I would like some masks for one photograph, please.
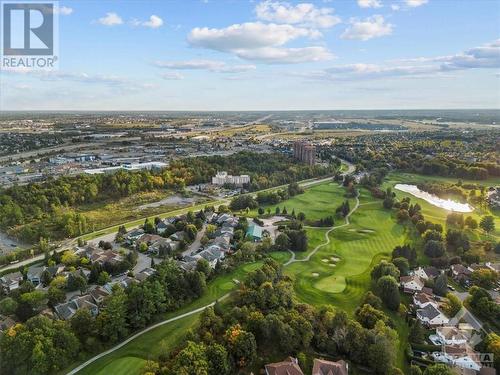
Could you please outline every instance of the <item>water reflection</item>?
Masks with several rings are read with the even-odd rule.
[[[420,190],[417,186],[413,185],[403,184],[396,184],[394,188],[401,191],[409,193],[418,198],[420,198],[428,202],[433,205],[450,211],[467,213],[468,212],[472,212],[473,208],[467,203],[461,203],[448,199],[443,199],[436,196],[427,192]]]

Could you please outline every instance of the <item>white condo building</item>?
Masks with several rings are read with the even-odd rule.
[[[244,175],[236,176],[228,175],[227,172],[223,171],[221,172],[217,172],[216,176],[212,178],[212,184],[217,185],[231,184],[232,185],[241,186],[245,184],[250,183],[250,176],[248,175]]]

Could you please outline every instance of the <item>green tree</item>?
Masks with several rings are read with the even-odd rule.
[[[208,278],[212,272],[212,269],[208,261],[207,260],[202,258],[197,261],[196,267],[196,271],[200,272],[204,274],[206,278]]]
[[[210,375],[228,375],[231,369],[229,361],[228,354],[224,346],[216,343],[209,345],[206,349],[206,356],[208,363],[209,368],[208,373]]]
[[[101,337],[106,341],[115,342],[127,335],[128,331],[126,300],[126,296],[123,290],[120,286],[116,285],[113,288],[112,294],[104,301],[104,305],[97,318],[97,324]]]
[[[38,375],[53,374],[67,366],[77,358],[80,346],[78,340],[69,328],[68,323],[58,320],[52,320],[42,316],[37,316],[30,319],[24,324],[19,324],[11,328],[8,334],[2,337],[0,341],[0,352],[2,355],[2,361],[0,361],[0,372],[4,374],[29,374]]]
[[[201,343],[195,343],[189,340],[186,347],[177,354],[173,362],[172,369],[172,374],[187,375],[209,375],[209,363],[208,363],[205,351],[205,346]]]
[[[95,336],[97,332],[96,327],[96,321],[88,309],[78,309],[70,320],[70,324],[73,332],[75,334],[82,344],[86,343],[88,338]]]
[[[385,305],[391,310],[396,311],[399,309],[400,301],[400,296],[399,291],[398,284],[396,280],[393,276],[386,275],[381,277],[377,282],[377,289],[379,292],[381,298]]]
[[[486,233],[490,234],[491,233],[495,230],[495,226],[494,217],[490,215],[486,216],[484,216],[481,220],[479,225],[482,230]]]
[[[453,372],[450,367],[444,364],[437,364],[427,367],[423,374],[424,375],[453,375]]]
[[[377,280],[383,276],[387,276],[387,275],[391,276],[397,280],[398,280],[400,276],[400,272],[396,266],[392,263],[383,260],[373,268],[371,272],[371,277],[373,280]]]
[[[448,284],[448,280],[446,274],[442,273],[436,278],[434,282],[434,285],[433,292],[440,296],[444,296],[447,294],[448,290],[447,286]]]
[[[374,328],[377,322],[380,321],[384,322],[386,325],[390,319],[381,311],[376,309],[369,304],[365,304],[358,308],[355,312],[355,317],[358,322],[360,322],[363,327],[370,329]]]
[[[422,375],[422,371],[421,371],[420,367],[416,366],[417,365],[412,365],[410,368],[410,375]]]
[[[400,257],[393,259],[392,262],[398,269],[400,271],[400,275],[407,276],[409,273],[410,268],[409,263],[407,259],[403,257]]]
[[[110,276],[106,271],[101,271],[96,282],[100,285],[104,285],[112,280]]]
[[[426,332],[419,320],[414,320],[410,326],[409,336],[408,338],[410,342],[411,343],[415,343],[419,344],[424,342],[425,340],[425,336]]]
[[[276,250],[281,251],[288,251],[286,250],[290,249],[290,239],[286,233],[281,233],[276,237],[275,242],[275,246]]]
[[[448,317],[452,317],[456,315],[460,310],[462,308],[462,304],[460,299],[452,293],[448,293],[447,295],[446,293],[446,299],[443,305],[443,309],[445,313]]]
[[[0,301],[0,314],[5,315],[12,315],[16,312],[18,305],[18,303],[12,298],[10,297],[6,297],[1,300]]]

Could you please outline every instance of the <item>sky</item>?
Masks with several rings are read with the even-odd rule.
[[[0,72],[0,110],[295,110],[318,109],[429,109],[500,108],[500,0],[343,0],[295,1],[195,0],[160,1],[106,0],[60,1],[58,10],[59,36],[58,69],[51,71],[5,68]]]

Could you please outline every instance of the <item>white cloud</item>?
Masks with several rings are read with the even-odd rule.
[[[294,25],[256,22],[254,23],[235,24],[222,29],[208,28],[194,28],[188,36],[188,42],[193,46],[205,48],[223,52],[232,53],[243,59],[272,63],[295,63],[330,59],[334,56],[324,47],[283,48],[287,42],[303,37],[314,39],[322,35],[319,31],[303,27],[292,26]]]
[[[295,73],[294,75],[303,77],[309,79],[331,81],[361,80],[385,78],[420,78],[426,76],[434,76],[438,75],[443,76],[450,71],[454,71],[474,69],[496,69],[500,68],[500,39],[490,43],[476,47],[459,54],[447,56],[427,57],[390,61],[383,64],[370,64],[360,63],[356,64],[340,65],[321,70],[304,73]]]
[[[304,37],[315,38],[321,36],[319,32],[305,28],[297,27],[290,25],[266,24],[258,22],[250,23],[234,24],[228,27],[220,29],[212,28],[194,28],[188,36],[188,41],[191,45],[225,52],[237,50],[252,49],[273,46],[280,46],[290,41],[300,37]]]
[[[181,73],[177,72],[165,72],[167,73],[163,73],[160,75],[163,79],[168,80],[180,80],[184,79],[184,77]]]
[[[287,2],[273,1],[265,1],[258,4],[255,9],[257,18],[265,21],[274,22],[282,24],[297,24],[303,26],[319,28],[330,28],[341,22],[341,18],[333,14],[335,9],[331,8],[317,8],[314,4],[308,3],[301,3],[294,5]]]
[[[119,25],[123,24],[123,19],[117,14],[113,12],[108,12],[110,13],[106,13],[106,16],[98,19],[98,23],[99,23],[106,26],[112,26]]]
[[[159,61],[154,64],[158,67],[179,70],[205,70],[213,72],[222,73],[238,73],[255,70],[257,66],[242,64],[230,65],[222,61],[214,60],[189,60],[185,61]]]
[[[362,8],[379,8],[383,6],[380,0],[357,0],[358,6],[360,6]]]
[[[69,7],[63,6],[62,6],[53,9],[57,9],[56,12],[57,13],[61,15],[69,15],[73,13],[73,9]]]
[[[405,0],[406,5],[410,7],[418,7],[427,3],[428,3],[428,0]]]
[[[341,38],[346,39],[356,39],[366,41],[370,39],[384,36],[392,34],[393,25],[385,22],[383,15],[375,15],[362,20],[353,17],[350,21],[350,25],[344,32],[341,36]]]
[[[288,64],[323,61],[334,59],[334,55],[324,47],[318,46],[310,46],[312,47],[294,48],[266,47],[257,49],[236,51],[236,53],[240,58],[272,64]]]
[[[392,4],[391,7],[391,8],[393,11],[397,11],[400,10],[400,5],[396,4]]]
[[[158,28],[162,26],[164,22],[163,21],[160,17],[155,15],[151,15],[149,21],[143,22],[142,25],[146,27],[153,28]]]

